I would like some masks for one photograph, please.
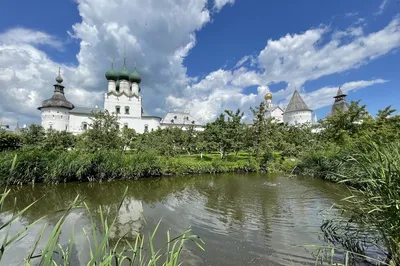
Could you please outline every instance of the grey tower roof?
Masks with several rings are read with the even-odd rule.
[[[72,110],[74,107],[74,105],[68,101],[65,97],[64,92],[64,86],[61,84],[63,80],[59,71],[59,74],[56,79],[57,83],[57,84],[54,85],[54,92],[53,96],[49,99],[43,101],[42,106],[37,108],[40,110],[43,108],[50,107],[55,107],[66,108]]]
[[[348,111],[349,107],[349,105],[346,100],[346,97],[347,95],[343,93],[340,87],[339,88],[336,96],[333,97],[335,100],[330,111],[329,110],[328,117],[329,117],[333,116],[338,113],[338,109],[339,110],[343,112]]]
[[[308,108],[308,107],[303,100],[297,90],[295,90],[286,109],[284,113],[287,113],[297,111],[312,111],[312,110]]]

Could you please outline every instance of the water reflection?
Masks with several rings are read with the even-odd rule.
[[[174,234],[179,234],[189,227],[206,241],[206,252],[202,252],[194,246],[188,246],[188,251],[184,253],[184,258],[188,265],[285,265],[292,264],[297,265],[310,264],[314,262],[309,253],[293,246],[305,244],[325,244],[319,235],[322,218],[318,213],[322,210],[328,208],[342,197],[338,186],[318,180],[307,178],[290,179],[285,177],[256,174],[238,175],[213,175],[153,179],[136,181],[119,181],[90,184],[86,183],[71,183],[54,186],[38,185],[13,188],[12,196],[0,218],[4,219],[12,209],[12,197],[17,197],[17,208],[21,209],[44,195],[40,202],[30,209],[11,229],[15,232],[19,228],[47,214],[45,221],[49,224],[46,233],[50,232],[60,214],[58,211],[68,206],[78,193],[82,196],[94,215],[100,207],[112,216],[117,214],[117,210],[126,186],[130,187],[118,213],[116,226],[112,230],[111,237],[117,239],[123,235],[132,242],[137,232],[145,232],[154,228],[162,217],[162,222],[155,240],[157,247],[166,243],[166,232],[169,228]],[[89,228],[89,218],[85,209],[76,209],[69,215],[60,242],[67,240],[73,226],[76,232],[76,264],[83,264],[88,260],[86,243],[81,227]],[[27,236],[14,247],[6,252],[6,256],[2,262],[7,264],[16,263],[16,254],[27,254],[27,248],[31,246],[43,223],[34,227]],[[100,228],[100,219],[95,219],[96,225]]]

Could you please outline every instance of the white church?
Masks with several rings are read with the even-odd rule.
[[[174,127],[178,127],[185,130],[192,126],[196,130],[203,130],[204,126],[189,113],[176,111],[167,113],[164,117],[160,117],[149,114],[143,109],[141,91],[141,78],[136,69],[136,65],[134,72],[129,72],[126,67],[126,60],[124,57],[124,63],[123,70],[116,72],[113,63],[110,70],[106,72],[105,76],[108,82],[108,90],[104,95],[104,110],[108,110],[108,112],[117,114],[120,122],[119,128],[129,128],[133,129],[138,133],[145,133],[159,128]],[[42,105],[38,108],[41,112],[41,124],[46,130],[51,129],[70,132],[76,135],[84,132],[89,128],[92,122],[91,118],[95,112],[102,110],[96,106],[95,108],[85,107],[77,107],[66,99],[64,89],[63,80],[59,71],[54,88],[54,93],[51,98],[43,101]]]
[[[266,101],[267,114],[266,114],[268,118],[272,118],[277,123],[285,123],[289,125],[313,124],[317,123],[317,118],[315,112],[313,118],[313,112],[306,104],[296,89],[293,94],[286,108],[284,109],[277,105],[272,104],[272,93],[267,93],[264,97]]]

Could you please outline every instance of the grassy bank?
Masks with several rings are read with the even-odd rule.
[[[217,154],[206,155],[201,157],[200,155],[169,157],[160,156],[151,152],[143,152],[101,151],[93,153],[78,151],[54,151],[26,150],[24,151],[4,152],[0,153],[0,170],[1,184],[50,183],[77,181],[96,181],[118,179],[134,179],[157,176],[211,173],[242,172],[252,172],[259,171],[260,167],[260,163],[250,156],[243,154],[236,156],[229,156],[222,161]]]

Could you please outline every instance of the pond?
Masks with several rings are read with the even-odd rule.
[[[188,245],[187,250],[182,257],[186,265],[311,265],[316,261],[309,252],[313,250],[295,246],[308,244],[325,245],[320,228],[323,218],[320,212],[331,207],[332,203],[338,203],[343,196],[343,187],[332,183],[310,178],[292,178],[260,174],[225,174],[223,175],[202,175],[167,178],[147,179],[135,181],[116,181],[97,183],[71,183],[55,185],[40,185],[16,187],[12,189],[10,200],[0,217],[4,220],[11,215],[12,205],[11,198],[17,197],[17,207],[21,209],[40,197],[45,196],[12,225],[10,233],[14,233],[36,219],[46,215],[46,218],[33,227],[25,237],[7,250],[2,260],[2,265],[23,265],[23,260],[33,245],[43,225],[48,223],[44,236],[49,235],[59,216],[59,211],[73,201],[77,194],[81,195],[91,210],[97,210],[100,205],[106,211],[116,210],[126,187],[130,187],[118,215],[117,226],[112,230],[111,237],[117,240],[121,235],[133,241],[136,233],[154,229],[158,222],[162,219],[155,241],[159,246],[166,243],[166,231],[170,228],[172,235],[176,235],[190,228],[205,241],[205,252],[193,245]],[[68,215],[61,238],[61,242],[66,242],[74,226],[75,233],[74,265],[84,265],[88,258],[88,249],[81,227],[90,228],[87,213],[84,209],[76,209]]]

